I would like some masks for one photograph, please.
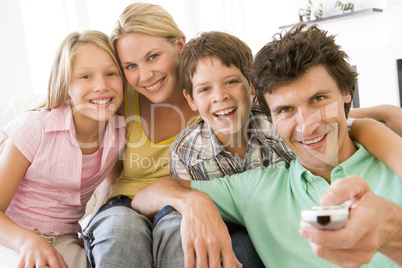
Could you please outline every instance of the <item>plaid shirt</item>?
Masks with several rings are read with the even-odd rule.
[[[190,180],[209,180],[243,172],[263,165],[268,166],[284,160],[285,165],[290,163],[295,157],[276,132],[274,128],[267,118],[254,103],[250,116],[248,124],[249,138],[245,158],[242,158],[227,152],[210,127],[201,117],[196,123],[182,131],[175,140],[170,150],[170,172],[173,177]]]

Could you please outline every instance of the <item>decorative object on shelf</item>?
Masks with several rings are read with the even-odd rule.
[[[308,0],[308,2],[306,6],[306,8],[303,8],[299,9],[298,13],[299,17],[299,21],[302,22],[303,22],[303,17],[305,16],[307,21],[310,21],[311,12],[312,2],[311,0]]]
[[[368,15],[377,14],[383,12],[383,10],[378,8],[366,8],[368,9],[359,10],[351,12],[348,12],[331,16],[325,17],[319,18],[321,19],[316,19],[303,22],[306,24],[320,23],[325,22],[338,20],[343,19]],[[279,26],[279,29],[283,29],[290,28],[296,25],[298,23],[293,23],[287,25]]]
[[[352,3],[343,4],[338,0],[335,5],[335,7],[339,7],[339,8],[344,14],[345,10],[351,10],[349,11],[354,12],[354,4]]]
[[[315,10],[314,15],[316,19],[319,19],[323,17],[323,8],[322,3],[320,3],[317,10]]]

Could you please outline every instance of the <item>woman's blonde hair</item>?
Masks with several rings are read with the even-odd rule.
[[[185,37],[184,33],[180,30],[172,17],[165,9],[158,5],[142,3],[133,3],[125,8],[118,20],[110,38],[111,45],[116,52],[116,44],[123,34],[137,32],[146,34],[158,37],[162,37],[166,39],[173,45],[177,44],[179,37]]]
[[[72,80],[72,75],[75,57],[75,55],[80,47],[87,44],[92,45],[104,50],[109,53],[118,68],[123,81],[123,85],[125,89],[126,82],[124,78],[123,72],[118,62],[116,54],[112,47],[110,45],[108,36],[100,31],[90,30],[81,33],[75,32],[70,34],[64,38],[57,51],[52,67],[48,86],[46,102],[37,108],[51,109],[55,108],[63,104],[67,100],[69,88]]]

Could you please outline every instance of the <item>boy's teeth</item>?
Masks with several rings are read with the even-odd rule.
[[[230,113],[236,109],[233,108],[231,109],[224,110],[214,113],[219,116],[226,115]]]
[[[316,143],[322,140],[325,136],[325,135],[322,136],[312,140],[308,140],[302,141],[300,142],[307,145],[311,144]]]
[[[107,99],[103,99],[95,100],[91,100],[91,103],[96,104],[102,104],[109,103],[111,100],[111,98]]]
[[[157,87],[162,83],[162,80],[160,80],[160,81],[153,85],[154,86],[146,87],[147,90],[153,90]]]

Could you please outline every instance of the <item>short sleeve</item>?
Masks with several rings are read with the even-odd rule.
[[[243,219],[244,215],[240,214],[240,210],[236,207],[236,203],[234,199],[233,190],[233,185],[230,180],[230,176],[225,176],[227,177],[207,181],[191,180],[191,189],[199,191],[206,193],[212,200],[215,204],[221,215],[224,220],[239,224],[244,224]],[[238,197],[240,200],[240,196],[235,196]]]
[[[240,224],[244,224],[245,215],[249,212],[249,207],[253,201],[255,192],[260,182],[268,173],[264,172],[268,169],[264,167],[260,167],[248,171],[208,181],[191,181],[191,188],[208,194],[217,207],[224,220]]]
[[[2,131],[6,139],[11,140],[20,151],[28,160],[28,161],[32,162],[40,145],[43,133],[43,120],[41,116],[39,111],[30,111],[18,116],[12,121],[5,126]]]
[[[240,173],[209,181],[191,181],[191,188],[205,193],[210,197],[215,204],[224,220],[236,223],[245,224],[246,219],[251,209],[255,208],[255,205],[261,206],[261,198],[272,192],[277,193],[279,185],[287,185],[287,178],[289,171],[284,161],[268,167],[260,167]]]

